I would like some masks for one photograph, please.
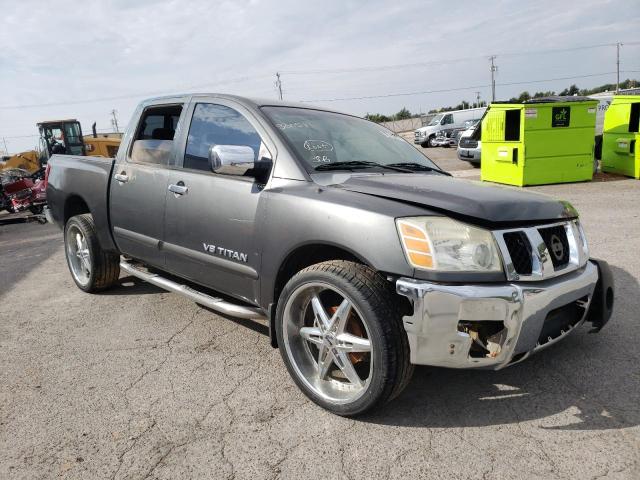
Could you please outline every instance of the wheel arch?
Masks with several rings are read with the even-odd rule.
[[[65,198],[62,209],[61,216],[61,224],[63,231],[69,219],[77,215],[85,214],[89,214],[93,217],[96,227],[98,240],[102,249],[111,252],[118,252],[117,248],[112,238],[106,212],[106,207],[101,207],[95,203],[91,203],[91,199],[85,199],[85,197],[76,193],[71,193]]]
[[[90,208],[85,200],[79,195],[75,194],[70,194],[65,201],[63,211],[63,225],[66,225],[69,219],[74,216],[87,213],[91,214]]]
[[[277,341],[275,333],[275,314],[279,296],[286,283],[298,272],[312,265],[326,261],[333,260],[344,260],[351,261],[365,265],[375,269],[375,267],[366,259],[352,250],[344,246],[327,242],[309,242],[297,246],[291,249],[280,264],[270,293],[269,310],[269,332],[271,344],[274,348],[277,348]]]

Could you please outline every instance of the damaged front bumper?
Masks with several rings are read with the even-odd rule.
[[[413,305],[413,314],[402,319],[410,343],[410,360],[413,364],[460,368],[484,368],[499,369],[524,359],[531,354],[559,341],[587,319],[599,330],[610,317],[613,304],[613,281],[607,262],[591,260],[579,270],[548,280],[536,282],[518,282],[490,285],[447,285],[406,278],[397,279],[396,289],[399,294],[408,297]],[[592,302],[598,311],[590,312]]]

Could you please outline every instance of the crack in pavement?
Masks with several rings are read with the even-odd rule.
[[[154,368],[145,370],[142,374],[123,391],[123,396],[127,410],[131,410],[128,393],[147,376],[160,370],[167,362],[173,352],[171,345],[175,338],[188,329],[195,321],[200,311],[196,310],[189,320],[181,327],[176,331],[164,342],[164,346],[168,349],[164,357]],[[114,480],[122,468],[126,454],[133,450],[141,438],[150,432],[153,428],[157,426],[157,421],[151,414],[151,410],[155,404],[159,401],[159,397],[149,405],[149,410],[145,415],[152,423],[142,432],[133,438],[132,443],[125,448],[125,450],[118,455],[118,465],[111,478]],[[128,429],[130,432],[133,418],[130,418],[128,422]]]

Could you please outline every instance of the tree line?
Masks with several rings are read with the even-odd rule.
[[[577,85],[573,84],[557,93],[554,91],[538,91],[531,94],[527,91],[521,92],[519,96],[510,98],[508,102],[523,102],[532,99],[557,95],[562,96],[585,96],[608,91],[615,91],[617,84],[605,84],[589,89],[580,89]],[[423,113],[412,113],[405,106],[401,110],[394,114],[388,115],[377,113],[367,113],[364,118],[378,123],[385,122],[402,120],[412,118],[420,117]],[[487,101],[473,102],[463,101],[454,106],[449,106],[438,109],[429,110],[428,114],[487,106]],[[640,84],[640,80],[626,79],[620,83],[620,89],[634,88]]]

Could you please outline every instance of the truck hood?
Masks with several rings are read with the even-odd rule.
[[[568,203],[558,201],[546,195],[472,181],[433,174],[387,174],[383,175],[351,176],[345,182],[335,186],[349,191],[422,206],[438,212],[443,212],[471,223],[499,225],[503,226],[530,223],[539,223],[577,217],[575,211]]]

